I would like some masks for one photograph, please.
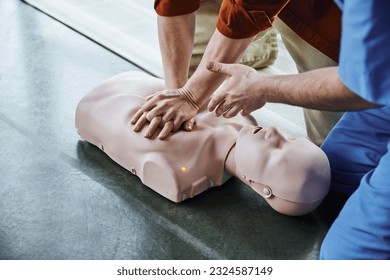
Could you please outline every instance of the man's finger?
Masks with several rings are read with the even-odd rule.
[[[169,121],[173,120],[174,121],[175,116],[177,119],[178,112],[174,110],[171,109],[171,108],[165,112],[162,117],[162,121],[164,124],[168,122]]]
[[[174,132],[178,131],[183,123],[183,118],[181,118],[177,116],[174,120],[173,118],[173,123],[174,125],[172,131]]]
[[[151,138],[154,133],[158,127],[161,121],[161,116],[156,116],[158,117],[153,118],[150,123],[148,127],[147,131],[144,136],[146,138]]]
[[[222,103],[224,102],[226,97],[224,92],[220,91],[213,96],[212,97],[209,102],[207,108],[209,112],[215,111],[213,110]]]
[[[150,121],[156,117],[162,114],[163,113],[162,110],[157,107],[154,108],[146,114],[146,118]]]
[[[151,99],[145,101],[145,102],[141,108],[144,112],[149,111],[150,111],[157,106],[158,102],[158,95],[154,95],[154,96],[150,98]]]
[[[218,116],[222,115],[231,109],[232,105],[231,104],[227,104],[226,100],[225,100],[219,104],[215,110],[216,117],[217,116]]]
[[[242,109],[240,106],[236,105],[234,106],[233,106],[229,109],[223,113],[223,116],[226,118],[231,118],[237,115]]]
[[[229,75],[232,75],[231,70],[231,66],[233,65],[226,64],[224,63],[214,62],[210,61],[212,62],[208,62],[206,66],[208,70],[212,71],[212,72]]]
[[[141,109],[139,109],[135,114],[131,120],[131,124],[133,124],[134,125],[139,119],[143,114],[143,110]]]
[[[134,126],[133,130],[136,132],[137,132],[141,131],[145,124],[149,122],[148,121],[146,117],[146,113],[143,113],[142,115],[137,121]]]
[[[192,118],[191,119],[184,122],[183,125],[183,129],[186,131],[192,131],[195,121],[195,118],[194,117]]]
[[[241,114],[243,116],[247,116],[253,111],[242,109]]]
[[[163,128],[159,134],[158,137],[158,139],[163,140],[167,137],[168,137],[173,128],[174,124],[173,125],[173,121],[169,121],[167,122],[166,122]]]
[[[157,92],[155,93],[150,95],[145,98],[145,101],[148,101],[154,97],[161,93],[162,92]]]

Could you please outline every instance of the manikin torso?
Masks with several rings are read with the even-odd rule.
[[[180,131],[170,135],[166,140],[155,139],[160,130],[150,139],[144,138],[143,131],[136,133],[130,123],[131,118],[144,103],[145,97],[163,89],[163,81],[138,72],[126,72],[113,77],[96,87],[80,101],[76,111],[76,126],[82,138],[103,150],[109,157],[141,179],[143,183],[165,197],[173,201],[178,202],[198,194],[210,187],[221,185],[231,176],[223,170],[227,155],[234,144],[240,131],[243,126],[256,124],[252,118],[238,116],[232,119],[218,118],[212,113],[201,111],[196,118],[196,124],[192,132]]]

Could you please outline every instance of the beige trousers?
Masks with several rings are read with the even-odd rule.
[[[299,72],[304,72],[325,67],[337,66],[337,63],[310,45],[300,37],[280,19],[276,19],[273,25],[276,30],[280,33],[284,44],[294,61]],[[308,136],[315,144],[320,145],[331,130],[341,117],[344,112],[335,112],[323,111],[304,109],[304,117]]]
[[[194,45],[190,66],[190,76],[195,71],[201,60],[210,39],[215,31],[217,19],[222,0],[204,0],[197,12],[196,21],[196,25]],[[241,63],[257,69],[265,67],[273,64],[277,57],[278,50],[277,45],[277,32],[272,28],[271,28],[257,35],[248,47],[240,62]]]

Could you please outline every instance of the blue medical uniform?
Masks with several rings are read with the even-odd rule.
[[[351,195],[337,218],[331,227],[323,242],[320,255],[320,259],[390,259],[390,14],[390,1],[384,0],[346,0],[337,2],[343,11],[341,49],[339,67],[339,75],[344,84],[355,93],[373,103],[384,105],[380,108],[345,113],[339,122],[328,136],[322,146],[329,158],[332,170],[332,188],[337,191],[345,192]]]

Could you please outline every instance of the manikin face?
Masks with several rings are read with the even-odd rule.
[[[249,126],[242,129],[237,140],[235,153],[236,165],[236,169],[238,174],[244,182],[251,186],[267,198],[273,196],[296,203],[310,203],[321,200],[326,194],[328,190],[330,177],[329,164],[325,155],[322,150],[307,139],[303,137],[295,138],[290,138],[284,135],[274,128],[262,128]]]

